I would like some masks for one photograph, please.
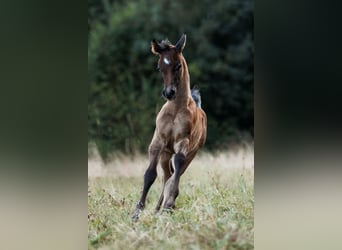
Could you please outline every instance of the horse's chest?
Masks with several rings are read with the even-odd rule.
[[[186,137],[190,132],[190,125],[188,121],[189,119],[182,114],[173,115],[169,114],[165,114],[160,116],[157,118],[157,128],[159,136],[164,140],[166,144],[171,144],[175,142],[178,138]]]

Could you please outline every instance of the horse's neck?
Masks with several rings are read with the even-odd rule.
[[[187,66],[185,62],[185,60],[183,64],[184,69],[181,76],[177,91],[177,95],[175,101],[176,106],[183,106],[183,107],[187,105],[189,98],[191,98],[190,83],[190,78]]]

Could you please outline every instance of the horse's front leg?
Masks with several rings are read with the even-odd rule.
[[[176,153],[173,160],[174,168],[175,170],[173,174],[166,183],[165,185],[164,192],[164,203],[163,207],[167,209],[174,208],[175,208],[175,201],[179,193],[179,185],[180,177],[185,171],[188,166],[194,157],[196,153],[197,152],[194,152],[188,153],[189,139],[185,139],[181,141],[177,143],[176,142],[175,149]]]
[[[144,183],[143,188],[140,199],[137,205],[134,213],[132,217],[135,221],[138,219],[142,210],[144,209],[147,195],[149,190],[151,186],[154,182],[157,176],[157,166],[161,149],[161,145],[156,140],[152,140],[152,142],[149,147],[149,159],[150,163],[144,175]]]
[[[162,152],[160,158],[160,164],[163,171],[163,182],[162,186],[163,186],[161,194],[159,200],[155,209],[155,213],[159,211],[161,206],[164,199],[164,188],[166,183],[171,176],[173,172],[173,169],[171,161],[172,154],[168,152]]]

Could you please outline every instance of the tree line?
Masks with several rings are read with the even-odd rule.
[[[206,148],[210,150],[224,147],[244,135],[254,136],[253,76],[254,45],[253,22],[254,2],[250,0],[239,1],[235,0],[220,0],[216,1],[206,0],[193,1],[167,0],[156,1],[148,0],[130,0],[126,1],[108,0],[88,0],[88,77],[89,81],[88,102],[88,141],[96,143],[100,153],[105,158],[112,152],[118,151],[126,153],[145,152],[152,137],[155,126],[155,118],[164,102],[161,93],[163,87],[161,74],[157,71],[157,57],[151,53],[150,42],[153,38],[160,40],[167,38],[174,44],[183,32],[187,33],[187,44],[183,52],[188,64],[192,87],[196,86],[201,90],[202,106],[208,116],[208,134]]]

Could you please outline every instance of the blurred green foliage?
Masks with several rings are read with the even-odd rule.
[[[156,70],[157,57],[150,52],[150,42],[153,38],[160,40],[167,38],[175,44],[183,32],[187,33],[187,44],[183,53],[188,63],[192,86],[196,85],[201,89],[202,105],[208,116],[208,135],[206,148],[213,149],[226,145],[232,138],[236,138],[244,132],[254,136],[253,81],[253,67],[254,51],[253,22],[254,2],[250,0],[220,0],[216,1],[206,0],[191,1],[169,0],[154,1],[150,0],[102,0],[88,0],[88,76],[89,80],[88,109],[88,141],[96,143],[101,154],[105,159],[109,152],[119,151],[129,153],[146,150],[154,132],[156,115],[165,101],[161,98],[162,80],[160,73]]]

